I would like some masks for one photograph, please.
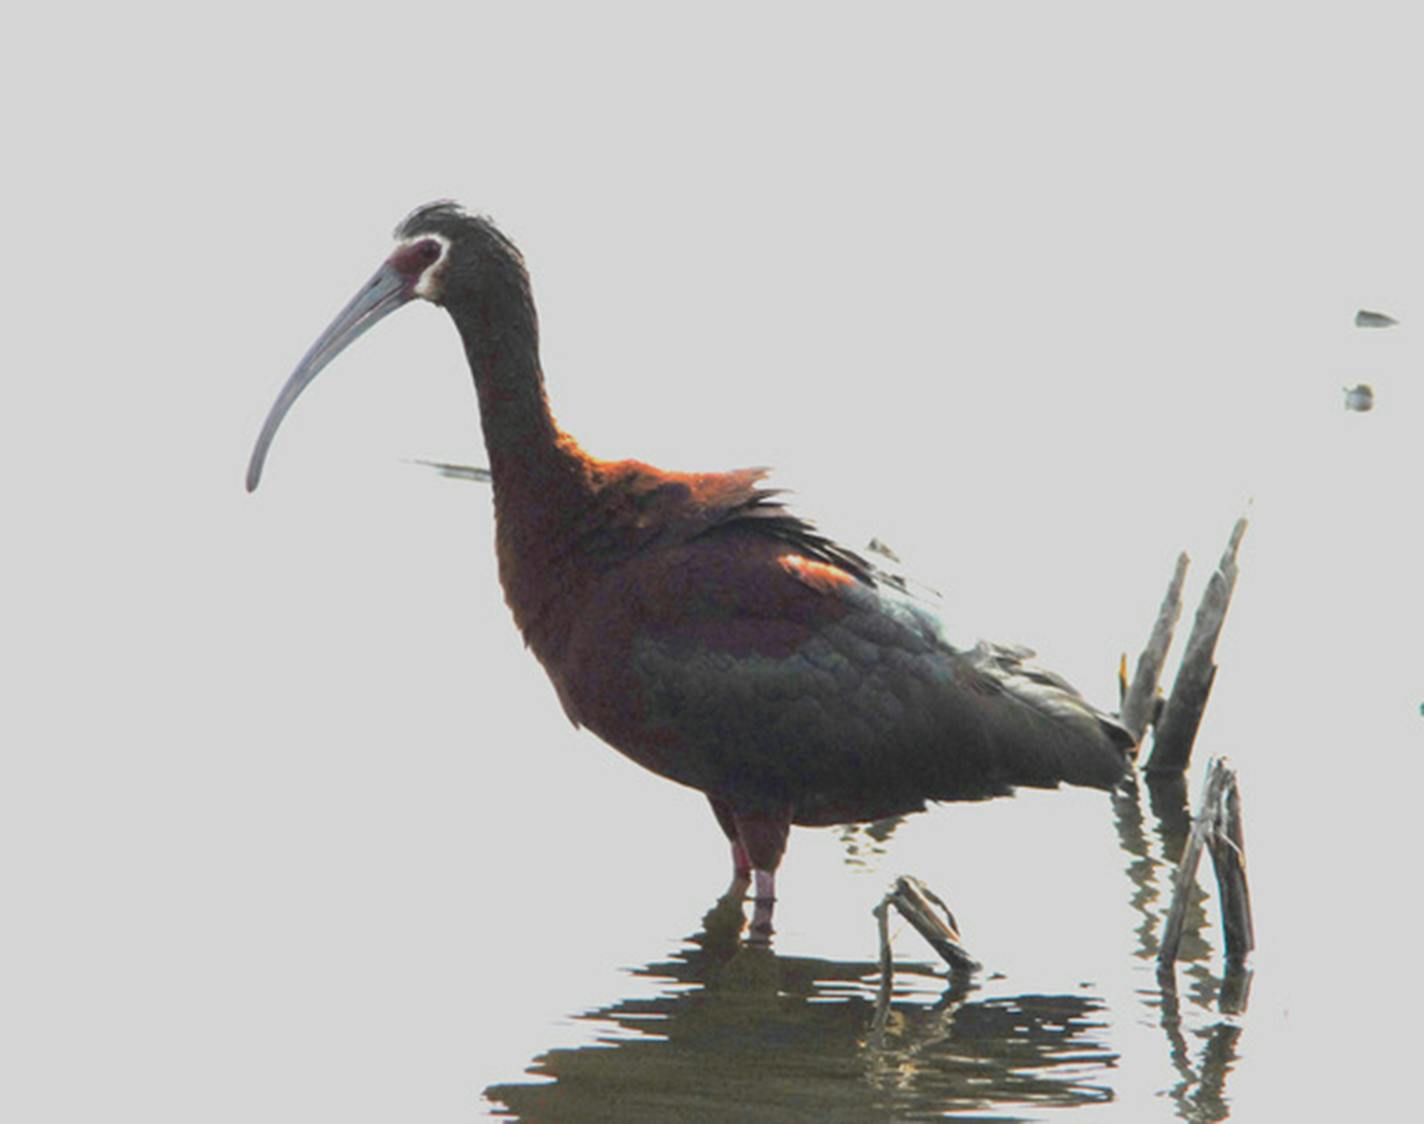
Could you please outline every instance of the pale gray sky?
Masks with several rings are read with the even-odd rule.
[[[7,116],[5,400],[0,448],[8,483],[1,851],[8,900],[6,1018],[17,1037],[24,1119],[80,1119],[98,1105],[147,1105],[146,1119],[226,1119],[205,1100],[247,1049],[262,1079],[232,1095],[231,1118],[455,1119],[602,985],[572,971],[491,1043],[464,1002],[488,993],[469,976],[436,1013],[400,992],[386,966],[478,953],[500,963],[537,938],[499,921],[449,933],[446,881],[489,879],[491,903],[508,903],[515,875],[585,862],[577,882],[598,885],[596,844],[496,847],[530,794],[501,787],[500,753],[539,756],[570,791],[607,791],[609,803],[692,801],[572,732],[512,630],[494,582],[486,495],[402,463],[404,457],[483,461],[469,374],[445,316],[422,305],[385,322],[319,378],[283,426],[256,497],[241,489],[248,450],[274,394],[308,344],[387,252],[389,230],[413,205],[445,195],[492,215],[526,253],[540,306],[549,389],[559,417],[593,452],[691,469],[776,464],[816,511],[875,532],[899,549],[969,631],[1028,643],[1104,703],[1119,650],[1141,647],[1178,549],[1193,552],[1192,599],[1236,516],[1254,503],[1206,736],[1241,767],[1267,930],[1300,972],[1259,981],[1258,1018],[1298,1026],[1314,958],[1308,925],[1358,908],[1377,921],[1374,964],[1388,964],[1404,920],[1382,901],[1416,851],[1408,798],[1420,779],[1418,451],[1424,244],[1418,16],[1408,5],[1198,5],[1179,14],[1140,5],[633,5],[235,5],[220,11],[144,2],[27,13],[0,49]],[[1367,965],[1364,979],[1243,1081],[1261,1107],[1365,994],[1402,982]],[[640,951],[590,935],[589,965],[625,964],[666,947],[660,932]],[[445,1018],[465,1036],[431,1035],[402,1055],[397,1025]],[[688,900],[710,899],[722,860],[708,819],[708,854]],[[1341,386],[1373,382],[1375,413],[1345,414]],[[1352,327],[1361,305],[1400,317],[1388,332]],[[473,837],[507,861],[469,871]],[[339,963],[317,982],[297,949]],[[428,869],[427,885],[382,870]]]

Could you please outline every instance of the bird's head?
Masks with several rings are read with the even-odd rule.
[[[396,248],[313,344],[284,385],[267,416],[250,459],[245,483],[249,492],[258,486],[269,445],[287,412],[306,386],[348,345],[383,318],[416,298],[444,306],[488,292],[512,289],[527,294],[527,281],[519,251],[485,218],[469,214],[452,201],[441,200],[416,209],[395,229]]]

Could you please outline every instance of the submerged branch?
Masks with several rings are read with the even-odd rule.
[[[964,946],[954,917],[948,906],[920,880],[912,876],[902,875],[873,911],[879,921],[881,945],[882,988],[887,989],[893,968],[888,929],[888,907],[893,906],[904,917],[952,968],[968,972],[980,967]]]
[[[1224,759],[1217,759],[1209,770],[1199,811],[1174,878],[1172,902],[1166,919],[1158,955],[1159,974],[1170,974],[1180,948],[1189,895],[1195,881],[1203,847],[1211,852],[1219,889],[1223,929],[1228,967],[1240,967],[1254,947],[1255,940],[1246,875],[1241,807],[1235,772]]]

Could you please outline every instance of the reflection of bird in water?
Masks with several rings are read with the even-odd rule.
[[[840,827],[840,837],[846,851],[846,861],[852,865],[866,865],[867,857],[884,855],[889,840],[896,830],[905,821],[903,815],[873,821],[865,824],[850,824]]]
[[[768,948],[740,944],[741,902],[727,897],[708,914],[707,928],[665,961],[638,968],[634,975],[661,985],[651,998],[641,986],[637,994],[581,1016],[589,1025],[589,1046],[549,1050],[531,1064],[532,1083],[511,1082],[486,1089],[486,1097],[524,1119],[572,1121],[613,1117],[621,1121],[748,1119],[771,1121],[898,1119],[977,1109],[996,1113],[1107,1102],[1116,1053],[1108,1046],[1100,999],[1084,994],[975,997],[972,989],[954,985],[937,999],[896,1001],[887,1032],[878,1044],[867,1035],[875,1012],[877,964],[779,956]]]
[[[556,426],[545,397],[534,304],[521,255],[493,225],[446,202],[417,209],[398,229],[396,249],[304,357],[273,405],[252,455],[247,484],[256,488],[272,437],[297,396],[344,347],[385,316],[417,296],[445,307],[459,331],[474,378],[492,480],[500,577],[516,623],[551,678],[568,716],[655,773],[703,791],[732,846],[735,878],[745,887],[755,875],[759,931],[769,932],[776,871],[792,824],[825,825],[877,820],[919,810],[929,801],[983,799],[1022,785],[1052,787],[1064,782],[1110,789],[1122,776],[1129,737],[1115,721],[1093,709],[1064,681],[1031,665],[1027,649],[999,645],[955,646],[935,608],[882,566],[828,539],[763,483],[763,470],[684,474],[590,456]]]

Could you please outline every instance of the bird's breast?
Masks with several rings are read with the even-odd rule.
[[[583,599],[570,623],[567,641],[546,666],[569,716],[645,767],[707,792],[725,791],[731,777],[748,767],[739,747],[764,756],[765,735],[749,741],[744,735],[754,716],[774,712],[784,734],[787,722],[808,736],[828,737],[835,718],[824,710],[824,701],[854,684],[863,662],[878,659],[872,640],[845,626],[856,610],[838,570],[817,563],[789,561],[785,546],[753,535],[725,535],[648,553],[612,570]],[[880,708],[896,705],[894,699],[882,699]]]

